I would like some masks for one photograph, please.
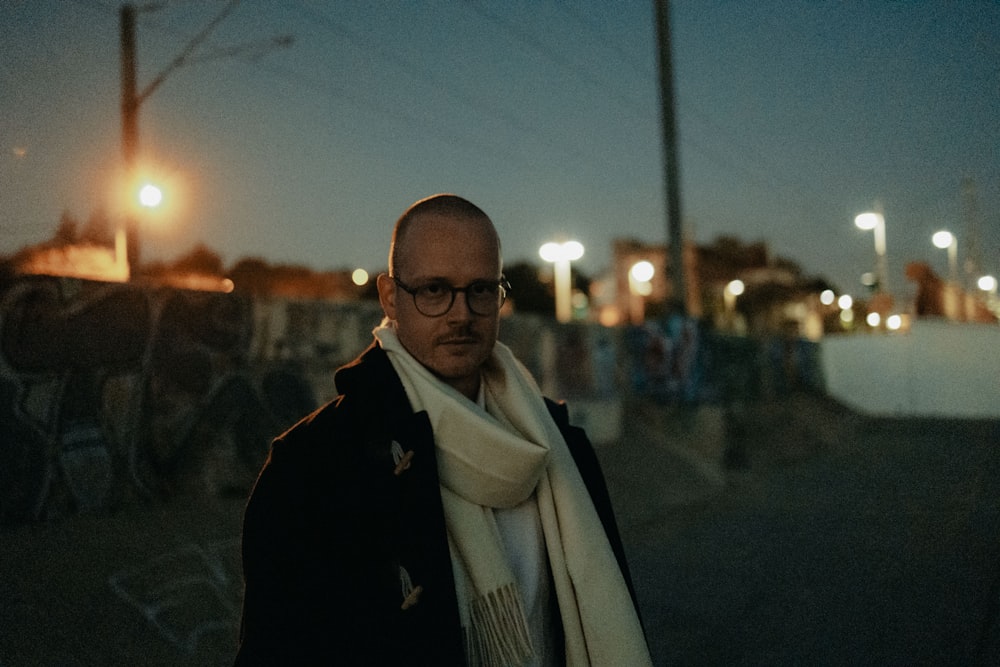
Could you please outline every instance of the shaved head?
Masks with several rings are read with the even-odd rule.
[[[500,241],[492,222],[487,214],[472,202],[453,194],[436,194],[420,200],[411,205],[395,223],[389,255],[389,275],[398,276],[401,269],[407,262],[407,238],[413,223],[419,220],[438,217],[455,220],[466,221],[470,224],[485,223],[487,224],[496,243],[498,257],[500,252]]]

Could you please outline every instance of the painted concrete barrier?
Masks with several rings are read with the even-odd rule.
[[[382,314],[377,303],[253,298],[241,295],[35,276],[0,284],[0,516],[0,523],[43,520],[75,512],[102,511],[128,503],[183,494],[244,495],[252,484],[273,437],[336,394],[333,371],[365,349]],[[715,337],[690,320],[676,320],[620,330],[585,323],[559,324],[546,317],[518,314],[502,319],[500,337],[528,367],[547,396],[568,402],[573,421],[586,428],[596,445],[611,445],[622,436],[624,400],[639,397],[662,406],[719,404],[752,394],[783,392],[804,382],[816,386],[811,349],[795,341],[760,341]]]
[[[335,395],[334,370],[360,353],[372,340],[371,331],[382,319],[378,303],[254,299],[239,295],[46,277],[23,277],[0,287],[0,461],[0,523],[41,520],[76,512],[98,512],[136,501],[184,494],[246,494],[274,436]],[[552,397],[570,399],[576,417],[592,429],[596,441],[614,440],[620,427],[617,359],[611,334],[599,327],[556,327],[544,318],[512,317],[503,321],[502,338],[509,343]]]
[[[829,337],[822,342],[820,356],[827,393],[846,405],[862,413],[879,416],[949,417],[958,418],[1000,418],[1000,327],[993,324],[958,323],[941,320],[918,320],[906,334],[839,337]]]

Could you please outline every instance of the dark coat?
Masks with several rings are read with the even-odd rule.
[[[384,351],[374,343],[364,354],[335,374],[339,396],[275,439],[245,510],[243,535],[244,605],[237,665],[280,664],[464,664],[464,650],[440,494],[433,437],[426,412],[413,413],[402,386]],[[569,445],[632,593],[632,585],[599,462],[583,430],[569,425],[566,407],[546,400],[549,409]],[[405,593],[401,584],[401,568],[422,591],[414,604],[402,609]],[[409,467],[402,471],[392,455],[394,441],[413,456]]]

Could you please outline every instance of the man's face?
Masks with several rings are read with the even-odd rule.
[[[490,356],[498,335],[499,312],[481,316],[470,311],[464,293],[457,293],[450,309],[439,317],[429,317],[417,311],[412,295],[401,288],[390,277],[382,275],[378,282],[380,300],[387,316],[396,321],[399,341],[417,360],[445,382],[472,399],[478,390],[480,367]],[[461,288],[475,281],[498,281],[501,274],[500,254],[495,234],[490,221],[449,217],[427,213],[413,220],[402,241],[395,277],[409,288],[416,288],[436,280]]]

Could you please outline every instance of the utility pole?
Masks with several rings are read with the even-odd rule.
[[[168,66],[161,72],[140,92],[137,87],[136,44],[136,16],[138,11],[148,11],[162,8],[166,2],[150,2],[138,8],[132,3],[124,3],[120,8],[122,152],[127,190],[130,200],[137,185],[138,125],[138,113],[142,102],[152,94],[176,68],[197,61],[192,56],[194,51],[238,4],[240,0],[229,0],[224,8],[198,34],[194,36]],[[126,255],[130,272],[138,267],[140,259],[140,239],[137,219],[131,200],[125,208]],[[292,36],[280,36],[262,44],[250,44],[231,48],[204,56],[200,61],[225,56],[235,56],[250,53],[260,55],[271,48],[291,46],[293,40]]]
[[[688,314],[684,259],[684,238],[681,217],[675,107],[674,99],[669,0],[655,0],[655,9],[657,28],[664,173],[669,252],[669,264],[667,268],[673,285],[673,298],[684,315]]]
[[[136,184],[136,161],[138,137],[138,114],[139,100],[136,89],[135,23],[136,19],[136,10],[133,4],[124,4],[120,9],[121,57],[121,108],[122,130],[122,151],[127,192],[132,193]],[[130,200],[125,208],[125,229],[127,262],[130,272],[137,268],[140,260],[139,251],[138,223]]]
[[[982,259],[980,245],[980,213],[976,181],[970,177],[964,177],[961,181],[961,208],[966,237],[964,241],[965,251],[965,260],[963,268],[965,275],[965,286],[973,289],[979,277],[982,265]]]

